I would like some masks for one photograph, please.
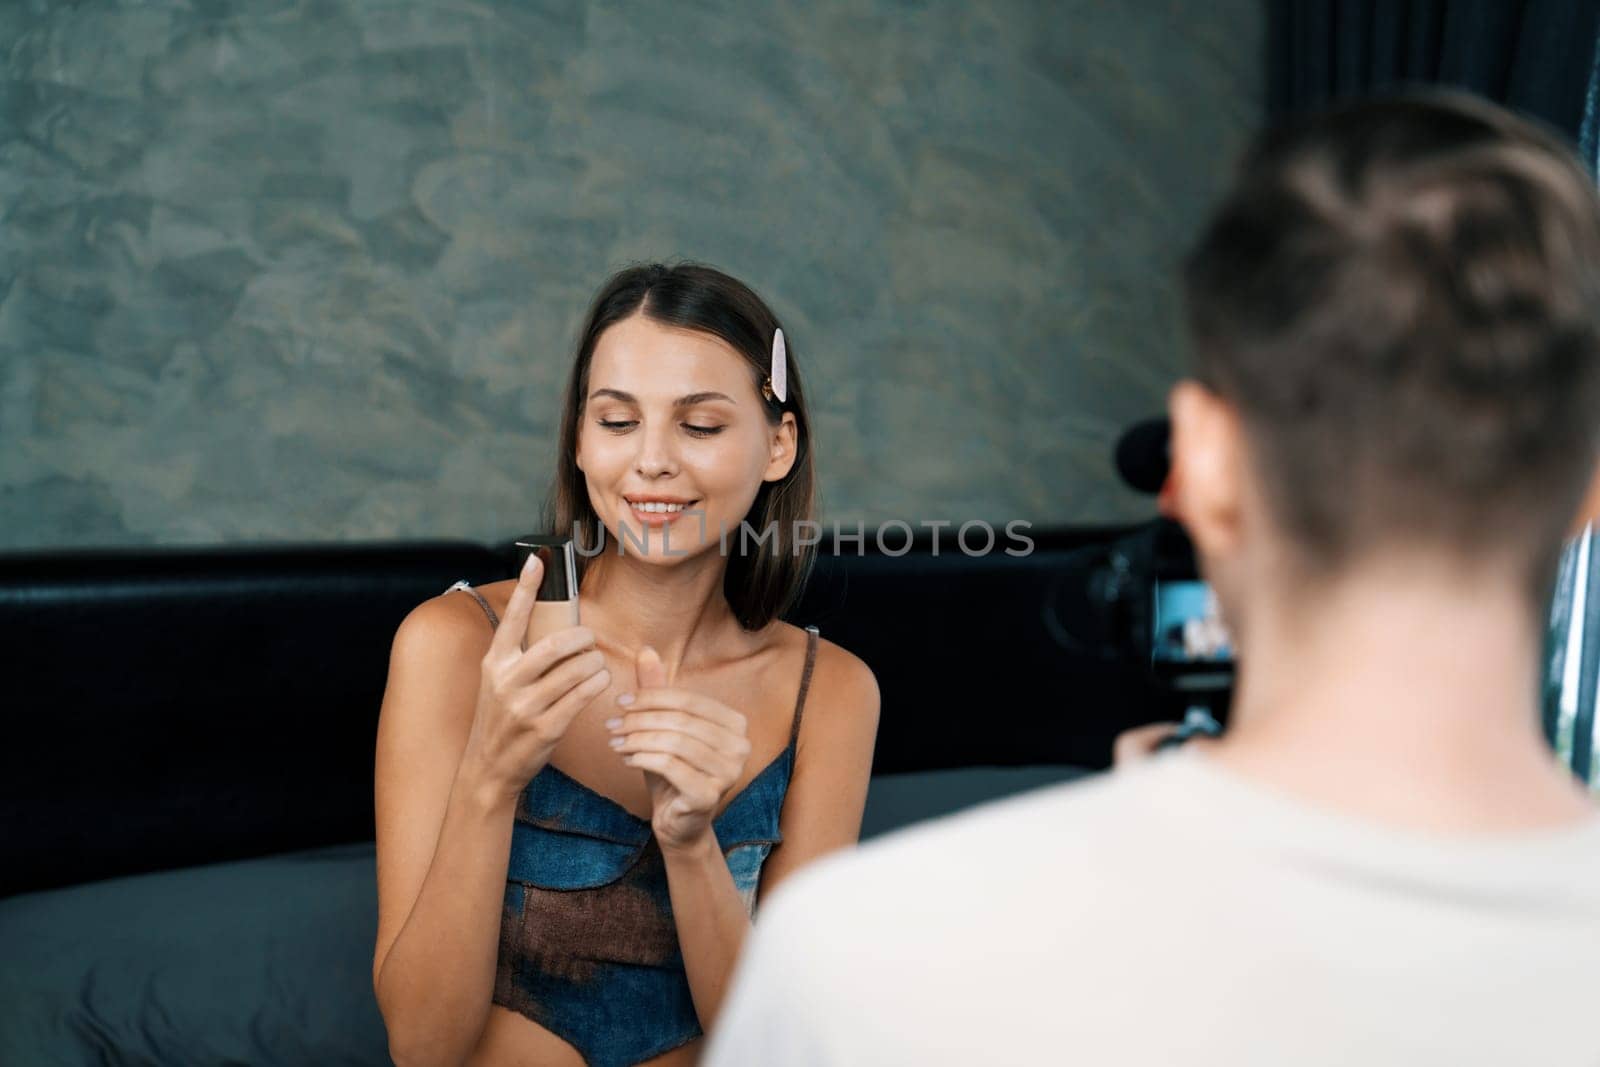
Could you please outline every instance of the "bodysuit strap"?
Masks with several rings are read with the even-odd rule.
[[[813,671],[819,635],[819,630],[814,624],[805,627],[807,634],[807,647],[805,663],[796,703],[790,740],[791,746],[797,742],[807,694]]]
[[[478,602],[489,619],[492,629],[497,628],[499,620],[496,614],[485,598],[465,580],[459,580],[444,592],[459,590],[469,593]]]

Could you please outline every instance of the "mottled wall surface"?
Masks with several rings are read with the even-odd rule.
[[[1172,267],[1262,110],[1258,0],[940,3],[590,3],[225,0],[53,3],[0,4],[0,533],[0,548],[456,536],[492,541],[529,530],[548,479],[559,395],[582,307],[609,270],[640,257],[704,258],[752,282],[786,321],[812,398],[827,519],[1027,519],[1042,525],[1143,517],[1149,502],[1117,487],[1107,456],[1120,426],[1157,408],[1182,359]]]

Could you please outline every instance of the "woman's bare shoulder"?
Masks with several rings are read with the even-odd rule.
[[[801,761],[810,766],[819,758],[826,764],[840,767],[839,759],[864,760],[863,768],[869,765],[875,745],[880,716],[880,694],[876,678],[869,666],[858,656],[831,640],[819,638],[810,687],[807,693],[800,733]]]
[[[473,713],[482,662],[492,640],[492,631],[480,607],[466,594],[451,591],[420,602],[404,617],[394,636],[379,724],[380,763],[390,765],[389,761],[425,761],[463,738]]]
[[[845,703],[858,706],[864,703],[870,703],[875,713],[879,698],[876,678],[870,667],[859,657],[831,640],[819,638],[813,685],[821,686]]]
[[[873,680],[873,674],[865,662],[843,647],[821,634],[819,626],[812,682],[813,688],[820,684],[843,684],[859,687]],[[793,657],[796,662],[802,662],[806,653],[808,634],[807,628],[780,620],[773,620],[762,633],[767,649],[774,650],[785,659]]]
[[[400,625],[395,638],[395,651],[423,657],[454,656],[466,651],[476,651],[480,658],[492,639],[493,630],[482,608],[470,594],[452,590],[427,599],[412,608]]]
[[[876,678],[869,666],[858,656],[826,637],[819,636],[807,702],[808,712],[817,707],[835,708],[852,715],[870,715],[875,721],[879,703],[879,693]],[[798,637],[803,646],[805,631],[797,627],[790,627]]]

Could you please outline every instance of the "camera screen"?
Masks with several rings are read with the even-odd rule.
[[[1215,595],[1207,583],[1198,580],[1158,581],[1154,585],[1153,638],[1153,660],[1164,663],[1229,663],[1233,657],[1231,638],[1221,620]]]

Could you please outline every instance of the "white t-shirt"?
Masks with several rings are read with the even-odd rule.
[[[1023,794],[878,839],[802,870],[764,902],[707,1052],[710,1067],[804,1067],[991,1064],[1300,1065],[1600,1065],[1600,814],[1583,826],[1511,836],[1450,839],[1384,827],[1315,808],[1230,772],[1199,752],[1179,751],[1116,773]]]

